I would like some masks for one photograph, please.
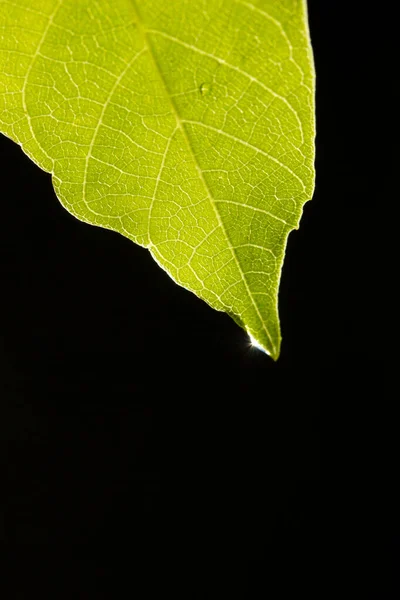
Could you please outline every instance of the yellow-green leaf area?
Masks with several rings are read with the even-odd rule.
[[[314,182],[314,72],[305,0],[100,0],[0,0],[0,130],[18,143],[39,166],[52,173],[55,190],[64,207],[82,221],[117,231],[150,250],[156,261],[180,284],[216,308],[231,315],[261,348],[276,359],[279,355],[281,338],[278,311],[278,289],[288,233],[298,227],[304,203],[312,197]]]

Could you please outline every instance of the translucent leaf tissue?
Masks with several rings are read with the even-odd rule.
[[[0,131],[17,142],[40,167],[52,174],[55,191],[63,206],[80,220],[119,232],[147,249],[176,282],[198,295],[216,309],[227,312],[245,329],[255,344],[276,359],[279,355],[281,338],[278,311],[278,289],[288,233],[298,227],[304,203],[310,199],[314,189],[315,79],[305,0],[114,0],[0,0]]]

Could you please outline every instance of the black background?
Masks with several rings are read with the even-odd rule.
[[[369,84],[375,49],[369,44],[368,23],[347,2],[309,2],[311,32],[317,72],[317,181],[314,199],[306,205],[300,230],[290,235],[280,293],[280,312],[283,337],[282,354],[277,363],[249,346],[246,336],[231,320],[173,283],[146,252],[118,234],[81,223],[64,210],[55,197],[49,176],[38,169],[9,139],[0,139],[2,182],[0,269],[2,311],[0,323],[2,504],[0,538],[11,544],[79,544],[108,542],[109,547],[170,554],[179,545],[195,573],[198,553],[214,557],[235,555],[242,567],[241,576],[248,590],[262,582],[263,598],[270,572],[301,561],[303,576],[312,578],[338,526],[343,533],[342,552],[346,551],[355,524],[368,538],[373,528],[383,535],[379,553],[387,555],[387,591],[376,597],[389,599],[397,531],[392,509],[395,474],[387,468],[391,437],[386,428],[395,415],[383,376],[385,319],[381,296],[384,283],[379,264],[382,249],[377,204],[389,191],[383,172],[387,172],[388,152],[381,152],[380,123],[372,118],[379,91]],[[201,570],[200,582],[215,576],[215,568]]]

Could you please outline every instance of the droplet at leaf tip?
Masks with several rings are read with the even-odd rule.
[[[247,332],[248,333],[250,346],[256,350],[259,351],[273,359],[275,362],[279,358],[280,352],[280,340],[273,346],[267,345],[254,337],[251,333]]]

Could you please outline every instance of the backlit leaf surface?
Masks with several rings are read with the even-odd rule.
[[[83,221],[117,231],[148,249],[174,280],[207,301],[212,307],[229,313],[268,354],[277,359],[281,341],[277,303],[279,282],[288,233],[298,226],[304,203],[311,198],[314,184],[314,75],[305,0],[124,0],[0,0],[0,127],[42,168],[52,173],[55,190],[64,207]]]

